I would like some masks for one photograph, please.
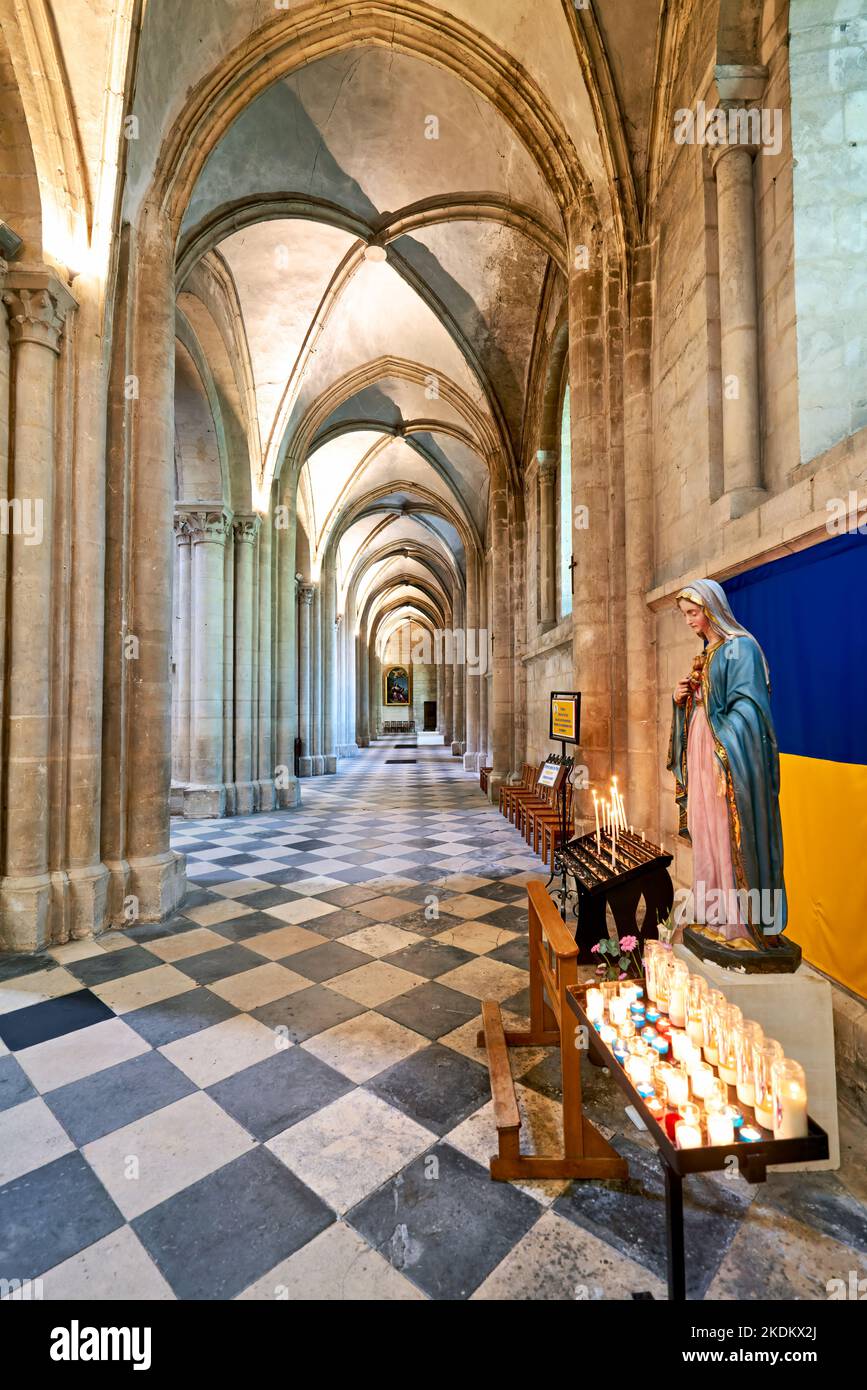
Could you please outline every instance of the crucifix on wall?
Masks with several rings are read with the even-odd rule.
[[[570,591],[574,596],[574,572],[576,568],[576,562],[573,553],[570,557],[570,562],[568,568],[570,572]]]

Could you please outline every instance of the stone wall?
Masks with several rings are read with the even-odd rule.
[[[801,459],[809,460],[867,423],[867,223],[864,212],[867,177],[867,0],[792,0],[789,13],[794,166],[794,225],[800,378]]]

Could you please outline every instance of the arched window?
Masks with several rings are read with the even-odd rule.
[[[564,390],[561,416],[558,525],[559,537],[559,570],[560,618],[572,613],[572,481],[571,458],[570,393],[568,382]]]

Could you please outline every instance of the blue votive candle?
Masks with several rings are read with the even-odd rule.
[[[648,1024],[655,1024],[659,1019],[661,1015],[657,1009],[651,1007],[646,1009],[646,1019]]]
[[[657,1052],[660,1058],[665,1057],[669,1051],[669,1040],[661,1036],[657,1036],[652,1039],[650,1044]]]
[[[641,1083],[636,1088],[637,1092],[644,1100],[654,1096],[654,1089],[649,1083]]]

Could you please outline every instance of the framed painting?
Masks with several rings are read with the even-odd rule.
[[[384,689],[383,701],[386,706],[410,707],[412,702],[412,690],[411,669],[401,665],[394,665],[385,669],[383,677]]]

